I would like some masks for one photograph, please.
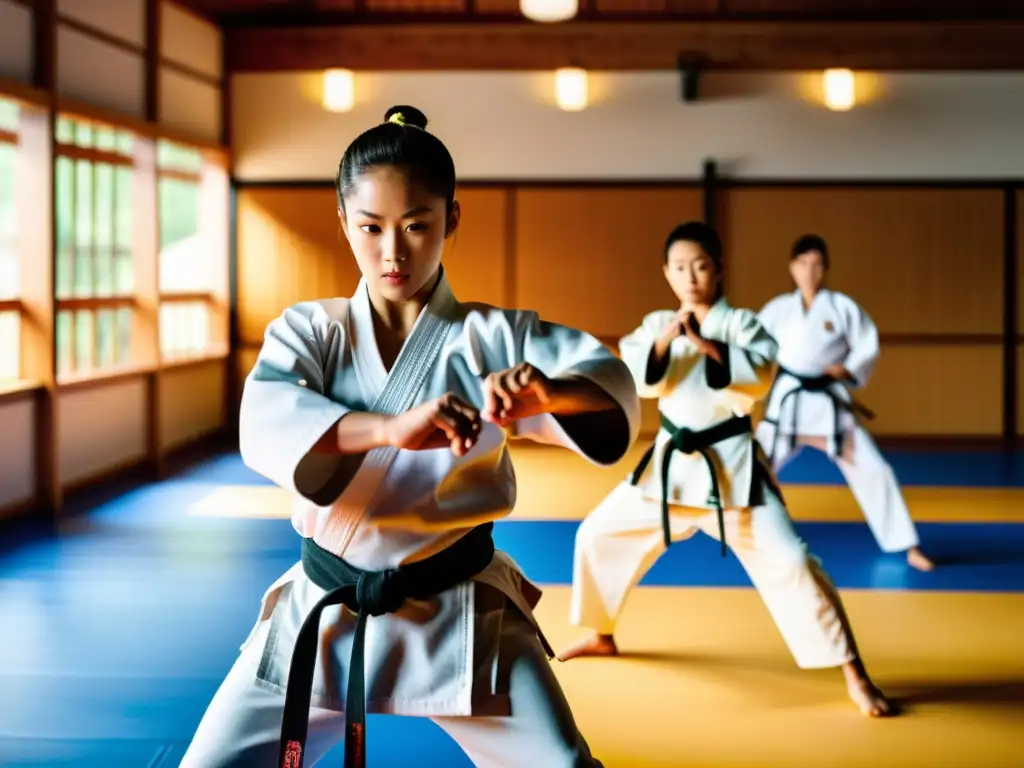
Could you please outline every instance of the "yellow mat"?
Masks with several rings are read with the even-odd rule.
[[[618,637],[624,656],[614,659],[582,659],[553,664],[586,739],[607,768],[644,768],[658,766],[885,768],[1008,768],[1024,764],[1021,736],[1024,720],[1024,595],[844,591],[844,598],[865,659],[873,676],[889,695],[903,700],[904,715],[886,720],[864,719],[848,700],[838,670],[797,670],[757,594],[753,590],[649,588],[633,592],[622,619]],[[567,624],[569,590],[565,587],[547,588],[537,614],[556,649],[582,635]]]

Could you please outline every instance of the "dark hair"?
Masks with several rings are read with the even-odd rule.
[[[813,234],[808,234],[800,237],[794,242],[791,251],[791,260],[809,252],[816,251],[821,254],[824,267],[829,269],[829,256],[827,243],[821,236]]]
[[[404,168],[431,194],[446,199],[446,209],[450,211],[454,201],[456,181],[454,163],[450,153],[441,140],[426,131],[428,121],[424,113],[412,106],[398,105],[387,110],[383,122],[363,132],[348,146],[340,162],[336,180],[336,188],[339,206],[344,209],[344,197],[352,191],[361,175],[370,169],[381,166],[396,166]]]
[[[721,269],[722,253],[722,246],[720,238],[714,228],[702,222],[692,221],[677,225],[669,234],[665,242],[665,252],[664,256],[667,264],[669,249],[677,242],[683,241],[696,243],[701,249],[714,263],[717,268]]]

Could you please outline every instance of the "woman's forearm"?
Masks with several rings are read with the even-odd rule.
[[[551,399],[548,410],[552,415],[568,416],[612,410],[620,407],[617,401],[601,388],[589,380],[577,377],[552,380]]]
[[[325,433],[313,448],[313,452],[317,453],[339,455],[357,455],[366,453],[377,448],[390,445],[388,425],[391,417],[380,414],[361,412],[350,412],[342,417],[334,426]]]

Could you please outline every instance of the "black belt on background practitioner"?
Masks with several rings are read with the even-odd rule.
[[[778,418],[774,420],[765,417],[764,421],[775,426],[771,447],[768,452],[769,460],[774,458],[776,443],[780,434],[781,419],[786,402],[793,396],[793,406],[791,423],[790,450],[795,449],[798,435],[799,395],[802,392],[823,393],[831,401],[833,414],[833,438],[837,456],[842,456],[844,436],[840,426],[840,412],[849,412],[868,420],[875,419],[875,414],[871,410],[851,397],[849,402],[843,399],[830,386],[842,383],[828,374],[817,376],[801,376],[780,366],[772,387],[773,391],[781,376],[787,376],[796,380],[799,385],[790,390],[781,398],[778,408]],[[770,402],[771,390],[765,402]]]
[[[673,455],[676,451],[686,454],[699,453],[703,458],[710,474],[711,492],[708,501],[717,511],[722,557],[727,555],[724,525],[724,513],[717,474],[710,450],[714,444],[752,432],[752,423],[749,416],[736,416],[703,430],[694,430],[678,427],[661,413],[661,426],[671,437],[666,445],[661,470],[662,494],[662,523],[665,546],[671,546],[671,535],[668,494],[669,470]],[[629,478],[629,483],[636,486],[654,454],[654,444],[645,453]]]
[[[281,735],[280,768],[302,768],[313,682],[319,646],[319,625],[325,607],[343,604],[357,616],[350,662],[345,710],[345,768],[364,768],[366,764],[365,712],[366,706],[364,646],[367,617],[396,612],[407,599],[429,599],[473,578],[491,563],[495,550],[492,536],[493,524],[489,523],[475,528],[446,549],[422,561],[378,572],[362,571],[324,549],[311,539],[303,538],[301,560],[306,577],[327,593],[312,609],[298,632],[292,657],[286,691]]]

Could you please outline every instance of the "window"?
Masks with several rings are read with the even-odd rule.
[[[214,252],[213,241],[204,230],[204,214],[213,215],[222,211],[204,211],[204,158],[201,152],[192,148],[161,140],[157,145],[160,313],[160,345],[162,357],[169,358],[197,355],[207,351],[211,344],[211,330],[215,267],[223,261],[222,255]]]
[[[21,347],[20,340],[21,308],[19,284],[18,222],[16,188],[18,169],[18,151],[19,105],[13,101],[0,98],[0,381],[15,380],[21,377]]]
[[[57,231],[55,288],[57,301],[56,348],[58,377],[117,367],[131,362],[132,329],[134,320],[133,205],[134,166],[132,134],[112,127],[60,116],[56,128],[57,150],[55,187]]]

